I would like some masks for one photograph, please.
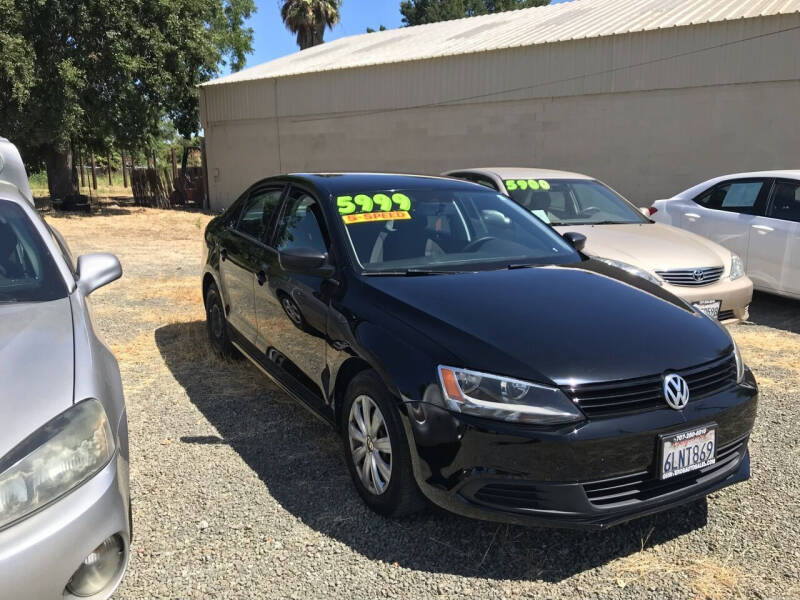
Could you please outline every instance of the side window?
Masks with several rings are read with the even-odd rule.
[[[766,217],[796,222],[800,222],[800,182],[794,181],[777,181],[773,189],[771,199],[766,213]]]
[[[236,230],[255,239],[259,240],[263,239],[272,218],[279,204],[282,193],[282,189],[271,189],[269,190],[262,190],[253,192],[246,203],[236,226]]]
[[[284,213],[279,224],[276,245],[277,250],[281,251],[292,248],[308,248],[324,252],[328,251],[321,224],[321,218],[318,207],[313,197],[302,190],[294,187],[289,195]]]
[[[493,190],[498,191],[497,186],[494,181],[487,177],[475,174],[468,174],[465,178],[473,182],[487,187]]]
[[[47,227],[53,240],[60,251],[66,263],[69,267],[73,275],[77,277],[77,265],[72,255],[65,242],[58,233],[48,226]]]
[[[763,180],[750,180],[724,183],[718,185],[698,196],[694,201],[705,208],[748,214],[756,214],[756,206],[764,184]]]

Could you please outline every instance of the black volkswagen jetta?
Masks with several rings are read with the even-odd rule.
[[[747,442],[756,414],[757,386],[726,329],[652,283],[581,255],[582,235],[559,234],[505,197],[480,185],[441,178],[369,174],[311,174],[267,178],[254,185],[207,227],[203,288],[211,345],[222,355],[242,353],[302,404],[342,433],[344,457],[360,495],[374,510],[387,515],[405,515],[424,506],[424,497],[451,511],[473,517],[519,523],[603,527],[683,503],[749,477]]]

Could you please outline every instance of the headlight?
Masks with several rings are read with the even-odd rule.
[[[47,423],[0,460],[0,528],[20,519],[54,501],[93,476],[107,464],[114,454],[115,449],[112,431],[102,405],[97,400],[91,399],[76,404]]]
[[[737,383],[741,383],[744,379],[745,367],[739,348],[734,339],[733,341],[735,361],[736,363],[736,379]]]
[[[740,257],[736,254],[732,254],[730,270],[730,279],[735,280],[745,275],[744,270],[743,263]]]
[[[584,419],[583,413],[558,389],[509,378],[444,366],[439,366],[438,370],[446,407],[453,411],[501,420],[546,425],[579,421]]]
[[[643,278],[659,286],[663,285],[662,281],[654,275],[645,270],[630,264],[610,259],[594,256],[593,258],[614,267],[625,271],[630,274]]]

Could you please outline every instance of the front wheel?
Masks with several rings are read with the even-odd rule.
[[[396,404],[376,373],[372,371],[365,371],[355,377],[348,387],[342,411],[343,448],[347,465],[357,489],[364,501],[375,511],[386,516],[404,516],[420,511],[426,504],[413,476],[408,442],[402,427]]]

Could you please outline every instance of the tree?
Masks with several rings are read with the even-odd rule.
[[[0,0],[0,125],[3,134],[19,145],[29,167],[46,165],[51,197],[65,199],[78,193],[72,174],[72,148],[79,143],[101,153],[112,143],[128,149],[141,147],[157,137],[164,120],[171,121],[180,133],[186,137],[199,129],[196,85],[212,78],[227,63],[233,71],[241,68],[252,46],[252,30],[243,23],[255,10],[253,0],[130,0],[121,4],[118,0]]]
[[[367,27],[366,29],[366,33],[372,33],[376,32],[376,30],[370,27]],[[383,31],[387,30],[386,26],[385,26],[381,24],[379,27],[379,31]]]
[[[418,25],[467,17],[545,5],[550,4],[550,0],[403,0],[400,7],[400,11],[403,16],[402,21],[407,26]]]
[[[341,0],[282,0],[281,16],[288,30],[296,36],[297,43],[301,50],[320,44],[324,42],[324,32],[326,28],[331,28],[339,22],[340,14]]]

